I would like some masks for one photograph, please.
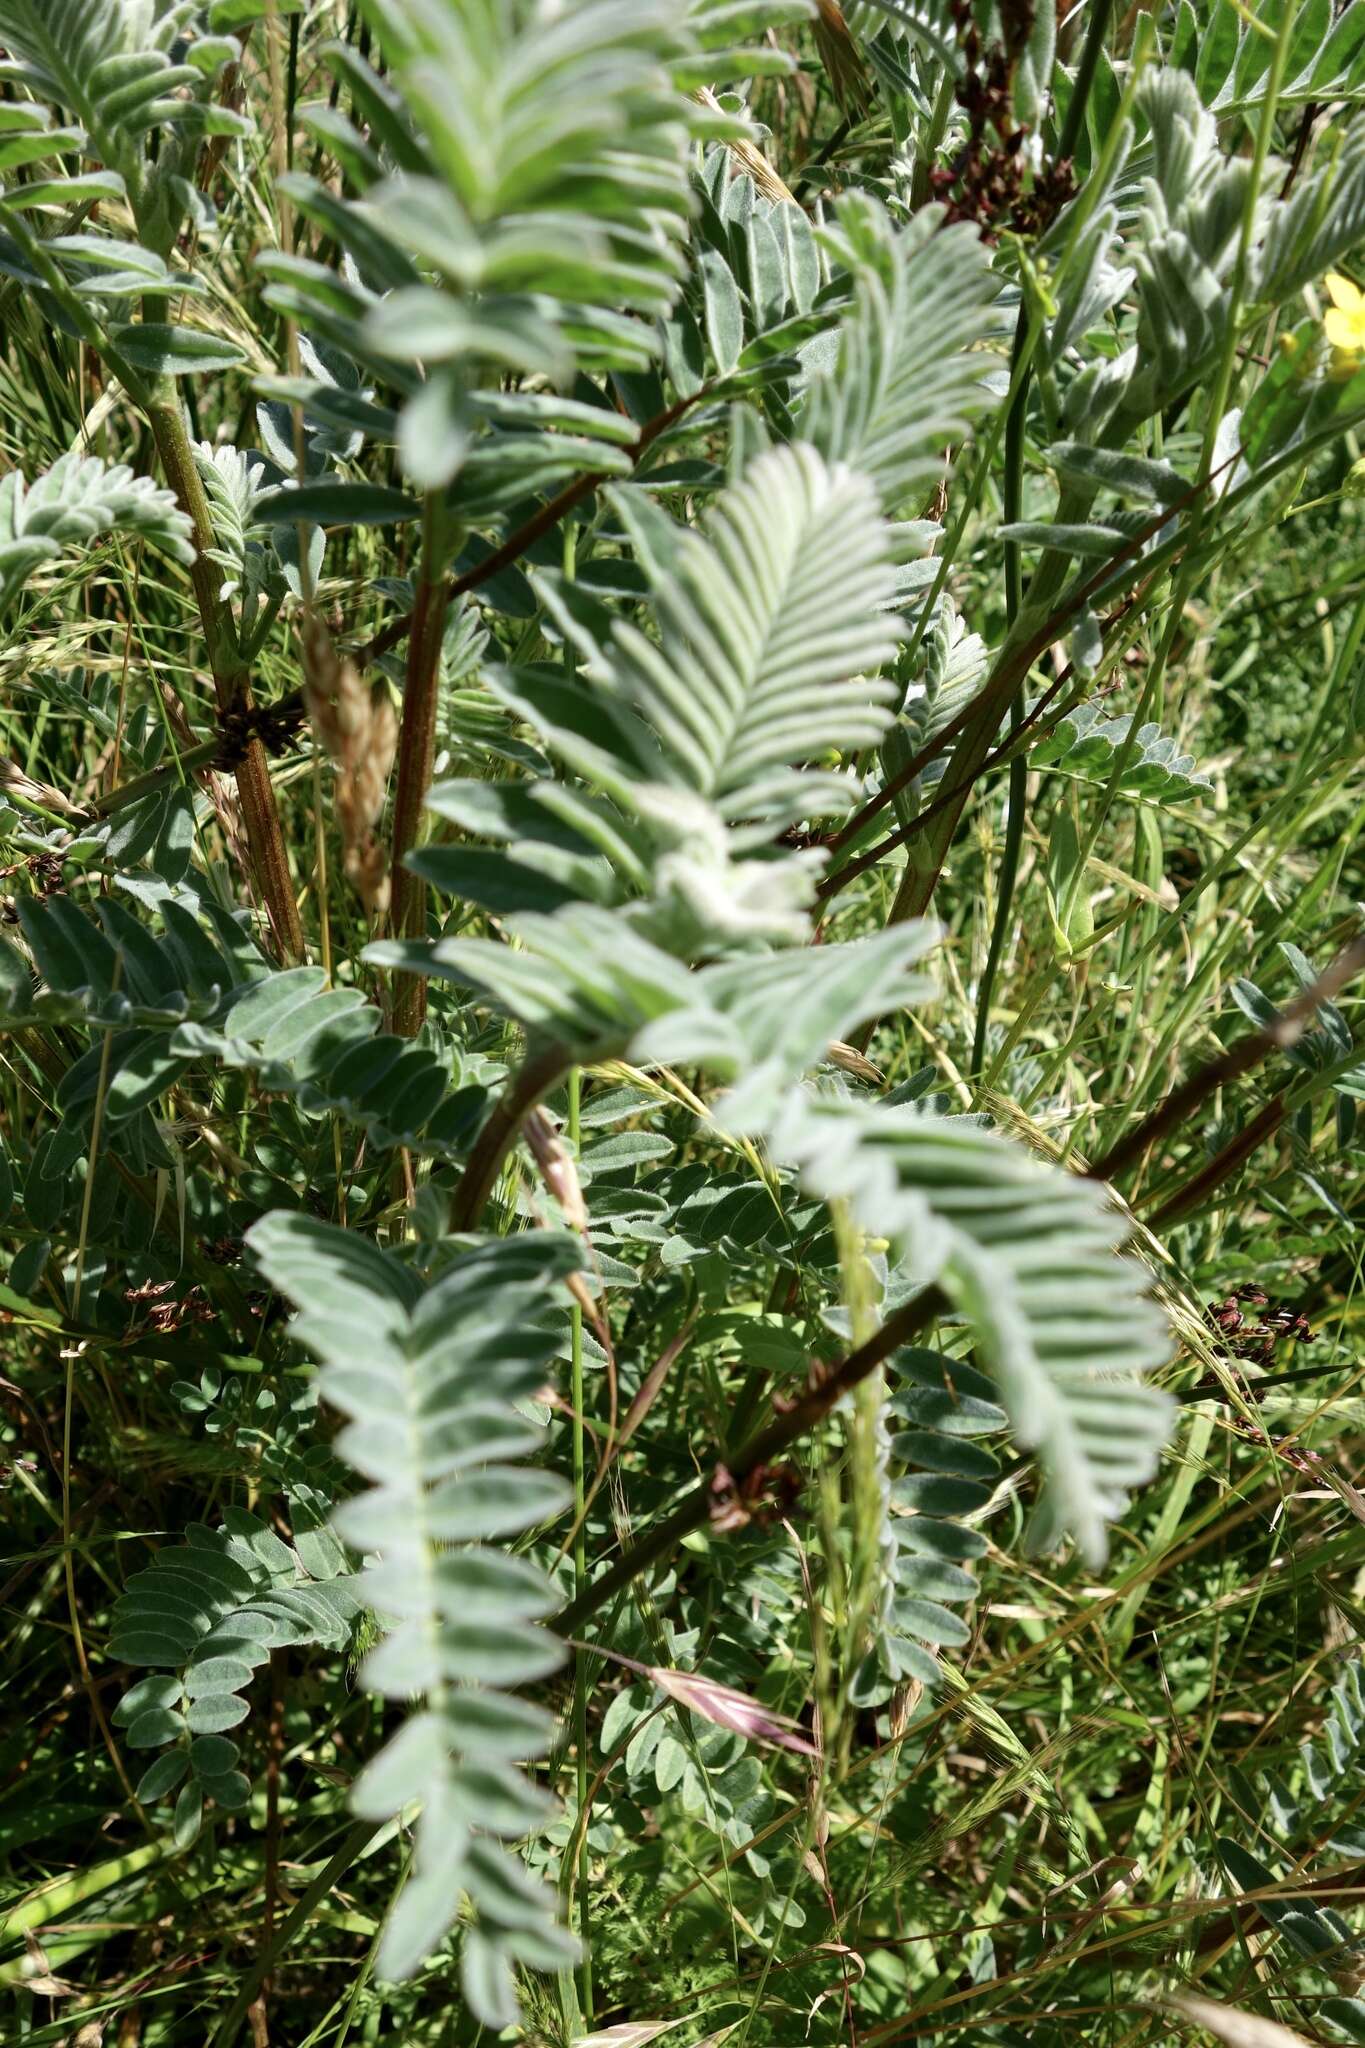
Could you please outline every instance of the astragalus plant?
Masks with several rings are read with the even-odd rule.
[[[1360,1501],[1325,1396],[1350,1401],[1361,1202],[1351,1165],[1365,1054],[1353,1031],[1364,604],[1354,465],[1365,414],[1365,10],[1321,0],[1077,8],[897,0],[0,0],[5,944],[0,955],[11,1699],[0,1969],[16,2042],[565,2041],[1158,2043],[1202,2026],[1226,2041],[1365,2039],[1346,1867],[1358,1860]],[[1310,530],[1288,617],[1322,655],[1291,758],[1242,787],[1216,637]],[[1313,1319],[1332,1352],[1275,1373]]]

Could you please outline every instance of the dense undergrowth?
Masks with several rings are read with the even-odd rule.
[[[1365,2041],[1361,1153],[1365,770],[1365,8],[1313,0],[1037,8],[953,0],[0,0],[0,893],[1,1483],[0,2040],[144,2048],[549,2042],[1136,2047]]]

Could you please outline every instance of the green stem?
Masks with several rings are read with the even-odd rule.
[[[212,766],[221,749],[221,741],[214,739],[205,742],[107,792],[92,799],[87,807],[93,817],[107,817],[137,801],[143,796],[154,792],[170,779],[187,777],[198,769]]]
[[[1005,642],[992,679],[981,694],[949,762],[948,783],[963,793],[946,809],[931,837],[923,867],[907,867],[888,921],[899,922],[923,915],[928,909],[970,790],[989,750],[1005,708],[1032,665],[1036,635],[1021,648]],[[1108,186],[1110,174],[1127,129],[1128,118],[1154,39],[1147,15],[1139,15],[1139,32],[1123,97],[1097,166],[1072,207],[1068,234],[1050,288],[1059,295],[1089,219]],[[1016,638],[1038,611],[1051,608],[1066,576],[1067,562],[1045,556],[1030,586],[1030,606],[1016,630]],[[1030,319],[1019,365],[1007,402],[1011,407],[1044,330],[1040,315]],[[951,550],[946,550],[930,603],[934,602],[958,543],[956,534]],[[889,785],[858,815],[862,818],[889,795]]]
[[[580,1647],[575,1650],[573,1719],[576,1754],[576,1786],[579,1817],[577,1869],[578,1931],[584,1947],[579,1988],[584,2018],[591,2024],[593,2013],[593,1978],[590,1939],[591,1886],[586,1814],[589,1797],[588,1710],[589,1680],[587,1653]],[[587,1483],[584,1411],[583,1314],[579,1300],[573,1298],[570,1311],[572,1437],[572,1469],[576,1534],[573,1549],[574,1600],[581,1601],[587,1584],[585,1508]],[[581,1070],[575,1065],[568,1076],[568,1135],[576,1159],[580,1140]]]
[[[932,172],[954,104],[957,81],[950,68],[945,68],[932,109],[929,128],[914,165],[911,183],[911,210],[917,212],[927,205],[932,195]]]
[[[983,1073],[993,991],[1009,927],[1022,849],[1027,796],[1027,755],[1021,751],[1009,766],[1006,833],[998,877],[996,909],[987,958],[979,987],[971,1067],[974,1077]],[[1014,336],[1012,380],[1016,387],[1006,422],[1002,506],[1005,524],[1019,520],[1021,512],[1026,409],[1029,385],[1029,367],[1022,360],[1027,330],[1026,299],[1022,299]],[[1022,610],[1022,572],[1020,544],[1014,540],[1004,542],[1004,564],[1007,628],[1012,631]],[[1022,680],[1009,705],[1010,732],[1015,734],[1022,723],[1024,688]]]
[[[1089,97],[1113,6],[1113,0],[1092,0],[1092,8],[1086,37],[1063,127],[1057,144],[1056,157],[1060,162],[1072,156],[1079,138]]]

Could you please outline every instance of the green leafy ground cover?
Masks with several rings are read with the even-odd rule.
[[[619,2047],[954,2041],[1049,2048],[1362,2042],[1361,1096],[1365,327],[1365,11],[1311,0],[1050,11],[927,0],[276,0],[0,0],[0,1251],[4,1698],[0,1735],[0,2039],[153,2048],[527,2041]]]

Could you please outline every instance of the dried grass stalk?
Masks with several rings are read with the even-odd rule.
[[[817,14],[813,29],[816,47],[842,113],[850,122],[865,117],[872,107],[873,95],[868,69],[836,0],[816,0]]]
[[[796,203],[792,193],[775,168],[753,143],[743,137],[730,140],[728,145],[734,164],[751,176],[760,195],[775,203]],[[720,111],[720,103],[709,87],[700,87],[691,95],[698,103],[712,111]]]

